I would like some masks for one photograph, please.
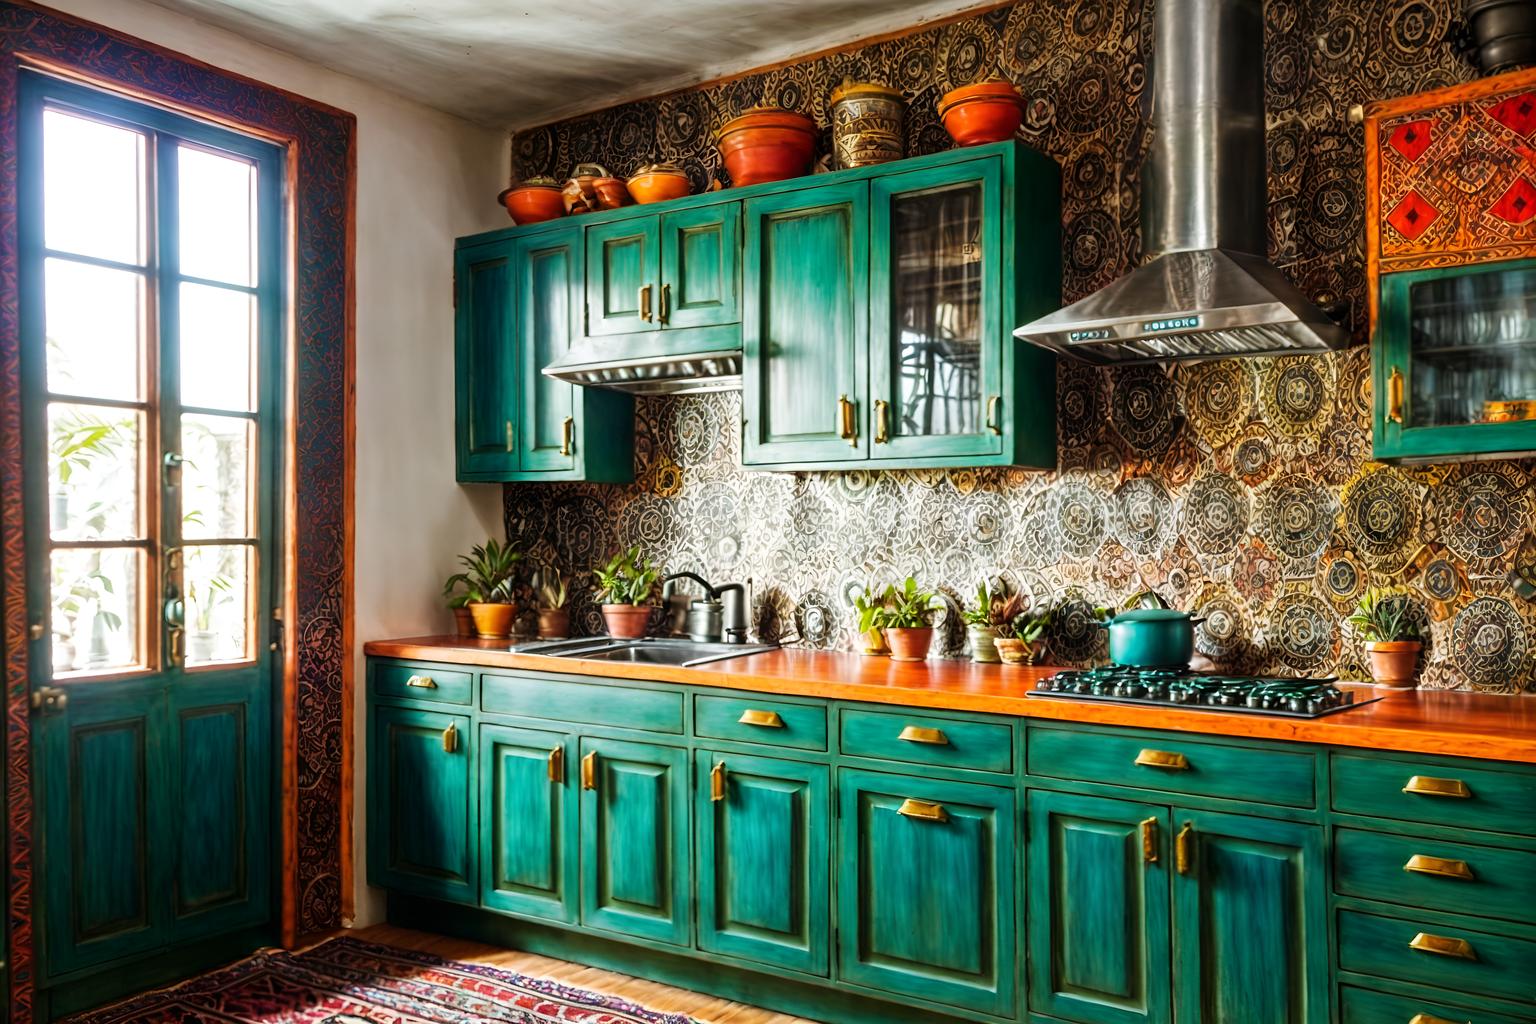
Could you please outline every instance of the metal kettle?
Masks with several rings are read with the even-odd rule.
[[[663,604],[672,614],[672,632],[682,632],[696,642],[746,643],[748,639],[745,586],[739,582],[715,586],[692,572],[681,572],[667,576],[663,581]],[[688,579],[700,584],[705,595],[688,600],[679,622],[676,580]]]

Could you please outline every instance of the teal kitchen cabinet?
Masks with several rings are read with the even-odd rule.
[[[830,882],[829,877],[830,818],[828,766],[710,750],[695,753],[695,809],[698,886],[698,946],[702,950],[826,977],[829,965]]]
[[[739,346],[741,314],[741,203],[733,201],[676,211],[636,213],[628,218],[590,226],[586,231],[586,336],[595,337],[625,334],[658,334],[686,330],[693,332],[687,340],[689,352],[700,349],[699,328],[731,328],[710,332],[720,339],[722,349]],[[669,341],[653,339],[635,343],[659,355],[669,351]]]
[[[643,939],[683,946],[691,944],[692,922],[688,782],[688,757],[686,749],[641,742],[584,737],[580,738],[580,916],[581,924]]]
[[[576,921],[579,866],[577,789],[567,766],[575,764],[572,736],[564,733],[481,724],[479,744],[479,824],[480,902],[484,907],[567,923]]]
[[[845,768],[837,772],[839,811],[837,980],[897,996],[1005,1017],[1015,1015],[1016,964],[1015,841],[1017,830],[1014,789]]]
[[[573,223],[462,246],[456,252],[455,279],[456,322],[455,374],[457,478],[462,482],[589,480],[603,482],[628,482],[633,479],[633,399],[609,390],[581,388],[546,376],[540,371],[575,344],[580,328],[583,248],[579,226]]]
[[[470,832],[475,826],[470,719],[467,715],[382,705],[374,707],[369,740],[370,785],[368,791],[371,838],[369,846],[369,876],[372,884],[407,893],[466,904],[478,903],[476,866],[478,858]]]
[[[658,216],[649,215],[587,227],[585,243],[587,264],[585,269],[586,295],[585,332],[589,337],[653,332],[659,329],[656,313],[660,248]]]

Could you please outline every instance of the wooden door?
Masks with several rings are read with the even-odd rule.
[[[757,197],[745,203],[743,416],[745,420],[743,458],[746,465],[811,464],[865,459],[870,453],[866,429],[868,308],[868,183],[860,181]]]
[[[1037,791],[1030,792],[1028,803],[1029,858],[1025,877],[1028,890],[1029,1007],[1032,1011],[1085,1024],[1162,1024],[1172,1018],[1169,948],[1170,904],[1168,808],[1129,801]]]
[[[566,734],[482,724],[479,745],[479,854],[482,871],[480,901],[484,907],[565,922],[574,922],[577,916],[578,860],[578,816],[574,741]]]
[[[476,903],[475,845],[470,834],[475,818],[472,812],[471,772],[473,739],[468,716],[389,706],[375,707],[369,742],[370,883],[398,891],[468,904]]]
[[[519,459],[517,447],[519,368],[514,349],[515,311],[511,243],[502,241],[458,249],[455,255],[455,415],[457,471],[458,480],[501,479],[518,469]]]
[[[824,977],[828,972],[830,812],[827,766],[699,749],[695,755],[695,815],[697,838],[699,948]]]
[[[839,809],[837,978],[846,982],[985,1013],[1011,1016],[1015,1011],[1016,970],[1015,915],[1015,794],[1008,788],[840,768],[837,780]]]
[[[585,334],[589,337],[644,333],[658,330],[660,237],[658,216],[641,216],[586,228],[586,263],[585,286],[586,312]]]
[[[692,915],[688,802],[688,756],[684,749],[655,744],[583,737],[580,742],[580,770],[581,922],[585,925],[679,946],[690,944]]]
[[[741,251],[740,234],[741,204],[726,203],[664,214],[661,218],[661,292],[658,302],[658,320],[665,329],[681,329],[733,325],[741,322]]]
[[[577,317],[580,306],[580,233],[574,224],[569,229],[518,240],[512,251],[512,269],[517,307],[515,314],[515,360],[518,366],[517,467],[523,474],[545,472],[568,473],[577,466],[578,449],[584,446],[584,403],[577,401],[577,385],[546,376],[541,371],[566,353],[578,335]]]

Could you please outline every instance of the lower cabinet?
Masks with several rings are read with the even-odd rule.
[[[578,856],[577,789],[567,777],[567,765],[574,763],[572,739],[568,734],[482,724],[479,742],[480,862],[482,866],[480,900],[484,907],[567,923],[577,920]]]
[[[470,839],[474,820],[471,784],[470,720],[468,716],[389,706],[375,707],[369,754],[371,765],[369,794],[370,844],[370,880],[375,884],[411,894],[472,904],[477,903],[476,854]]]

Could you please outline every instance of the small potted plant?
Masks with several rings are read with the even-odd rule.
[[[619,638],[643,638],[647,634],[653,606],[651,602],[660,571],[648,563],[637,546],[613,555],[604,565],[593,570],[601,600],[601,612],[610,635]]]
[[[447,600],[447,605],[454,615],[456,634],[460,637],[475,637],[477,633],[472,616],[468,607],[470,596],[462,581],[465,574],[456,574],[449,577],[443,588],[443,595]]]
[[[937,593],[920,589],[914,577],[909,576],[900,588],[892,586],[886,591],[883,610],[880,615],[892,660],[917,662],[926,660],[932,642],[934,613],[945,607],[944,600]]]
[[[1404,591],[1370,587],[1361,598],[1355,611],[1346,621],[1357,630],[1364,640],[1375,685],[1384,688],[1412,688],[1416,682],[1418,662],[1422,647],[1419,627],[1413,616],[1413,606],[1409,595]]]
[[[962,611],[962,617],[966,624],[973,660],[977,663],[995,663],[1000,660],[994,641],[998,634],[998,627],[1007,624],[1023,610],[1023,600],[1021,595],[1010,593],[1006,584],[1001,584],[996,590],[990,589],[988,583],[984,578],[978,586],[976,606]]]
[[[857,632],[860,643],[860,653],[866,656],[884,656],[890,653],[883,630],[885,601],[889,588],[885,591],[879,591],[872,587],[858,586],[852,593],[854,607],[858,617]]]
[[[196,580],[188,580],[186,587],[186,602],[194,611],[193,621],[186,635],[186,661],[198,664],[214,661],[219,635],[213,628],[214,615],[219,606],[232,599],[230,579],[222,575],[215,575],[207,580],[206,587],[199,587]]]
[[[565,579],[556,567],[546,566],[535,574],[533,581],[538,597],[538,630],[540,639],[565,639],[569,634],[568,588]]]
[[[477,635],[486,638],[508,638],[519,608],[513,603],[514,572],[521,555],[508,543],[502,543],[491,537],[482,545],[475,545],[469,554],[459,558],[466,570],[449,577],[444,591],[451,594],[456,587],[463,587],[464,603],[470,613]]]
[[[1049,607],[1034,614],[1023,608],[1021,603],[1014,613],[998,626],[994,645],[1003,663],[1033,665],[1044,646],[1043,638],[1052,618]]]

